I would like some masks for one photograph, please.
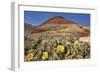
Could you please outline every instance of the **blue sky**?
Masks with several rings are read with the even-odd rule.
[[[28,23],[34,25],[38,25],[53,17],[56,16],[62,16],[66,19],[68,19],[80,24],[88,26],[90,26],[90,14],[76,13],[68,13],[54,12],[46,12],[32,11],[24,11],[24,23]]]

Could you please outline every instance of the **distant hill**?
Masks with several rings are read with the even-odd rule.
[[[24,28],[25,30],[24,29],[26,37],[27,35],[31,35],[32,37],[35,36],[39,36],[40,34],[44,35],[55,36],[74,36],[85,37],[89,37],[90,35],[90,31],[89,27],[79,24],[76,23],[71,20],[65,19],[64,17],[60,16],[57,16],[53,17],[44,22],[38,26],[37,27],[30,25],[32,24],[26,24],[26,22],[24,27],[26,28]]]

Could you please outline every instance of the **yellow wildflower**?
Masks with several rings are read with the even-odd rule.
[[[47,53],[46,51],[42,53],[42,59],[44,59],[44,60],[48,59],[48,51]]]
[[[57,47],[57,51],[62,52],[64,52],[64,48],[65,49],[63,45],[58,45]]]
[[[26,57],[27,60],[29,61],[33,59],[33,53],[28,53]]]

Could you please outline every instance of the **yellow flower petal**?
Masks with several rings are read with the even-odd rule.
[[[48,52],[43,52],[42,55],[42,59],[45,59],[43,60],[48,59]]]
[[[33,58],[33,54],[32,53],[28,53],[26,57],[28,61],[32,60]]]
[[[64,52],[64,46],[62,45],[58,45],[57,47],[57,51],[62,52]]]

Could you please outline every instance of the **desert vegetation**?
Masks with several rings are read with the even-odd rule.
[[[43,37],[36,37],[33,39],[26,37],[25,38],[25,50],[24,54],[25,54],[24,60],[27,61],[37,61],[52,60],[61,60],[76,59],[89,59],[90,57],[90,42],[81,41],[80,38],[82,37],[45,37],[41,36]]]

